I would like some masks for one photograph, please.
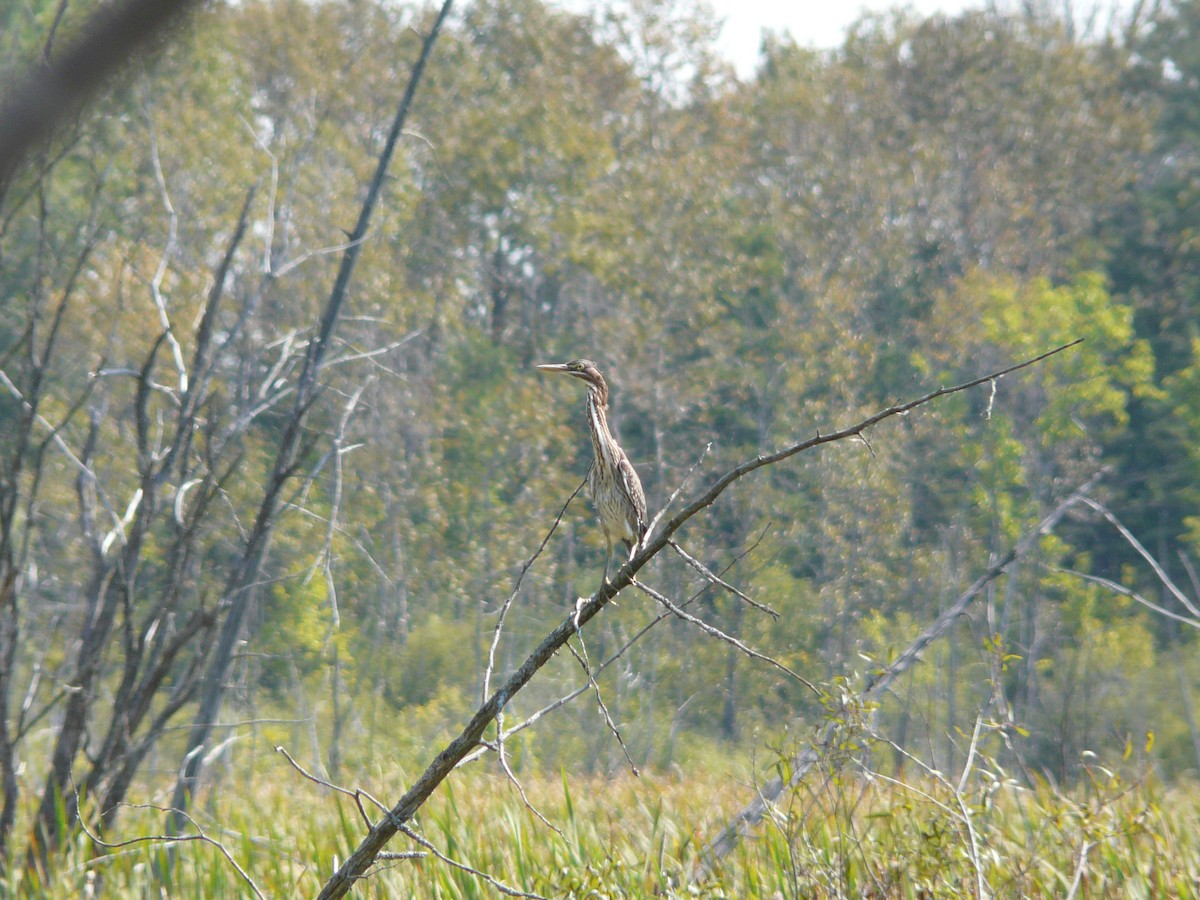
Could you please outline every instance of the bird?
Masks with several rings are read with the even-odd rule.
[[[536,365],[540,371],[566,374],[584,382],[588,388],[585,406],[594,457],[586,479],[607,545],[603,583],[609,584],[608,572],[615,540],[622,542],[631,555],[646,533],[647,525],[647,509],[644,491],[639,477],[628,457],[613,435],[608,424],[608,386],[597,365],[589,359],[576,359],[565,363]]]

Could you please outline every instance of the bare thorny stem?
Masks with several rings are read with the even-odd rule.
[[[512,699],[555,654],[622,589],[636,583],[636,574],[670,542],[676,532],[688,521],[713,503],[730,485],[759,468],[780,462],[805,450],[850,437],[861,438],[869,428],[889,418],[901,415],[936,399],[985,384],[1032,365],[1081,342],[1076,340],[1030,359],[955,386],[940,388],[916,399],[888,407],[851,426],[795,443],[775,452],[755,457],[720,476],[709,488],[641,542],[630,559],[607,584],[602,584],[596,593],[548,634],[501,686],[488,695],[459,735],[434,758],[422,775],[381,821],[375,824],[351,856],[332,874],[319,896],[323,900],[344,896],[375,862],[385,845],[415,814],[458,764],[483,743],[484,734]],[[684,611],[659,594],[657,599],[677,615]],[[1012,560],[1012,553],[1000,568]]]

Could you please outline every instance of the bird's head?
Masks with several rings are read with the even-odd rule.
[[[562,373],[573,376],[598,389],[606,393],[606,387],[604,379],[597,366],[593,361],[586,359],[575,359],[566,363],[537,365],[536,368],[542,371]]]

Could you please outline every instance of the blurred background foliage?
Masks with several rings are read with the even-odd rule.
[[[900,648],[1050,507],[1103,464],[1112,467],[1096,493],[1193,597],[1190,563],[1200,550],[1200,2],[1158,3],[1106,34],[1081,36],[1046,4],[924,18],[910,11],[861,19],[839,49],[820,52],[769,36],[755,75],[741,80],[713,53],[713,19],[691,5],[652,0],[575,15],[534,0],[479,0],[460,8],[436,50],[359,265],[305,467],[268,559],[269,584],[250,619],[226,719],[291,719],[295,747],[315,765],[369,772],[377,754],[422,753],[475,702],[500,604],[589,463],[579,391],[538,377],[532,363],[591,356],[610,374],[615,422],[656,511],[700,459],[687,492],[745,458],[1080,337],[1084,344],[1034,369],[917,411],[854,442],[832,445],[747,479],[680,535],[689,551],[782,615],[777,623],[711,590],[696,600],[697,614],[815,681],[866,671]],[[250,0],[207,4],[182,33],[136,67],[63,133],[0,200],[0,363],[19,382],[22,337],[71,278],[80,283],[51,368],[47,402],[65,410],[91,380],[89,406],[104,408],[96,466],[118,506],[133,488],[132,381],[95,373],[138,365],[161,329],[144,287],[171,242],[161,289],[177,324],[196,318],[248,187],[257,184],[249,235],[232,262],[228,318],[254,305],[255,326],[227,348],[214,390],[236,391],[250,369],[267,375],[280,346],[304,341],[328,287],[429,10],[402,2]],[[1083,751],[1154,731],[1153,761],[1168,778],[1200,766],[1195,632],[1072,573],[1097,574],[1180,609],[1120,534],[1098,517],[1078,516],[1011,573],[878,711],[880,728],[951,768],[981,707],[1029,732],[1005,749],[1031,770],[1072,779]],[[678,621],[663,621],[603,673],[599,686],[637,764],[669,768],[696,753],[749,751],[780,725],[816,722],[822,712],[798,686]],[[47,652],[18,654],[14,678],[43,703],[83,611],[74,469],[60,458],[44,474],[21,585],[26,637]],[[521,587],[496,656],[503,673],[599,581],[605,549],[590,506],[579,497]],[[623,752],[584,697],[513,743],[514,765],[607,771],[624,765]],[[247,435],[195,579],[198,596],[220,592],[223,557],[248,514],[280,421],[265,415]],[[19,0],[2,15],[5,72],[36,65],[58,2]],[[629,592],[588,629],[590,659],[605,659],[658,613],[648,599]],[[507,710],[510,723],[582,683],[577,662],[557,661]],[[703,586],[678,560],[661,559],[646,577],[676,599]],[[335,466],[326,455],[351,394],[361,389]],[[86,416],[63,429],[70,445],[86,440]],[[267,259],[280,275],[255,296]],[[0,420],[14,421],[19,405],[3,396]],[[67,29],[89,8],[72,3]]]

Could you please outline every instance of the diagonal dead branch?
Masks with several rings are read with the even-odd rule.
[[[941,388],[911,401],[886,408],[851,426],[791,445],[773,453],[759,456],[740,465],[718,478],[708,489],[669,520],[654,537],[647,537],[608,583],[601,585],[593,596],[549,633],[500,687],[491,693],[459,734],[437,756],[381,822],[377,823],[325,884],[318,900],[330,900],[344,896],[374,862],[387,843],[415,814],[452,771],[472,751],[481,745],[484,733],[507,704],[566,643],[574,633],[596,615],[621,590],[635,583],[636,573],[661,551],[679,528],[698,513],[712,504],[730,485],[754,471],[823,444],[856,436],[886,419],[900,415],[940,397],[967,390],[1032,365],[1081,342],[1076,340],[1023,362],[949,388]],[[880,690],[916,659],[916,654],[954,621],[961,609],[947,620],[935,622],[933,635],[921,645],[891,675],[882,677],[875,687]],[[1045,520],[1027,542],[1023,541],[997,566],[972,589],[977,593],[1012,561],[1018,549],[1026,550],[1048,524]],[[1053,523],[1065,513],[1065,505],[1056,510]],[[975,594],[971,592],[961,604],[964,609]]]
[[[1161,583],[1192,616],[1200,618],[1200,611],[1183,590],[1177,586],[1160,563],[1120,521],[1114,514],[1103,505],[1091,498],[1085,497],[1080,501],[1098,513],[1116,529],[1126,541],[1150,566]],[[1121,590],[1140,602],[1148,603],[1130,592]]]
[[[1083,581],[1092,583],[1118,594],[1129,598],[1157,614],[1189,626],[1200,629],[1200,619],[1179,614],[1143,596],[1139,593],[1121,584],[1106,578],[1070,569],[1058,568],[1055,571],[1070,575]]]

